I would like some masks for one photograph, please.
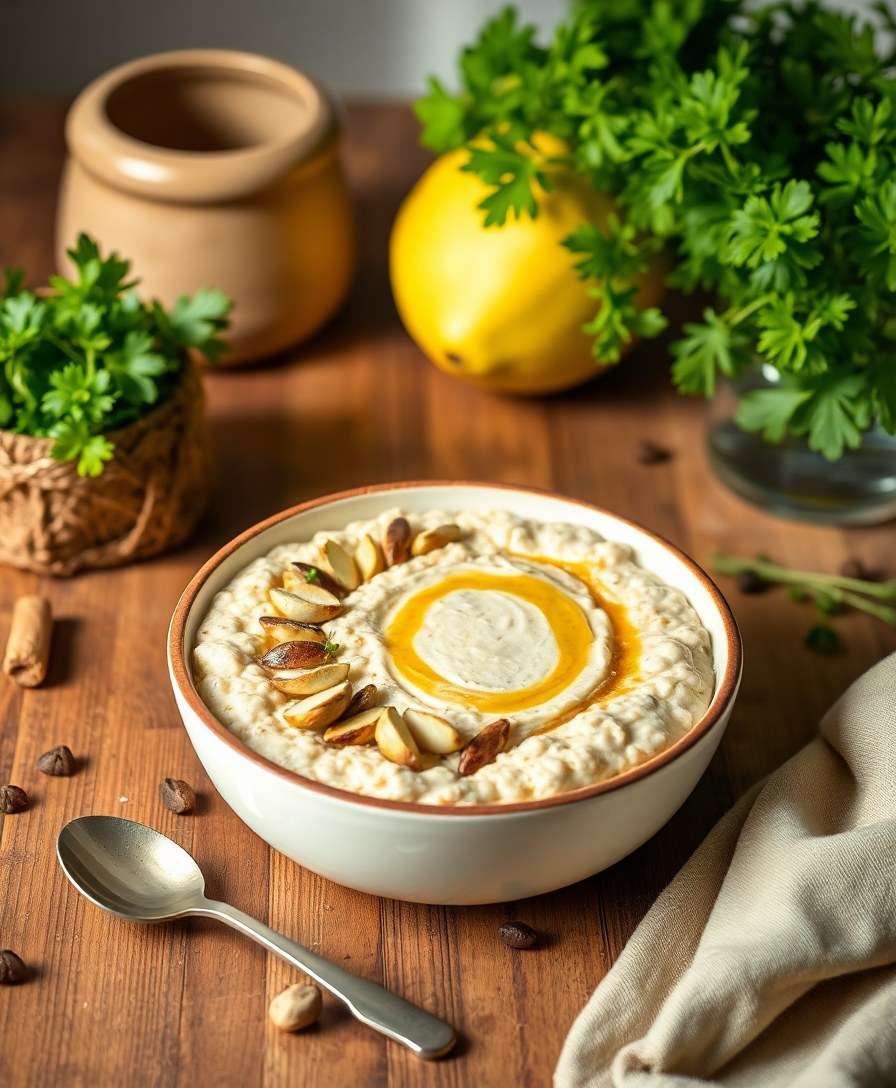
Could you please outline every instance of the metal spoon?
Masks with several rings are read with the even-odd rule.
[[[406,1047],[422,1058],[431,1059],[447,1053],[457,1040],[452,1026],[370,981],[358,977],[287,938],[229,904],[205,898],[203,875],[192,856],[170,839],[143,824],[112,816],[85,816],[64,825],[57,839],[57,857],[68,879],[86,897],[97,906],[129,921],[160,922],[191,915],[216,918],[251,938],[308,975],[342,1001],[357,1019]]]

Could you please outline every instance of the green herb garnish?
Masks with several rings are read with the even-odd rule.
[[[805,642],[808,647],[817,653],[829,655],[839,652],[842,648],[842,644],[838,635],[831,627],[824,624],[818,624],[809,631],[805,638]]]
[[[481,204],[487,226],[538,213],[538,195],[547,178],[531,151],[539,131],[564,139],[570,151],[551,165],[567,167],[615,197],[621,218],[584,224],[565,241],[596,299],[596,316],[587,326],[600,362],[614,362],[631,339],[656,335],[666,322],[659,310],[638,311],[632,281],[662,244],[678,256],[671,283],[688,290],[711,289],[720,300],[674,344],[674,380],[683,392],[713,395],[719,376],[736,377],[760,363],[772,366],[781,380],[772,388],[746,393],[740,405],[739,423],[773,442],[797,435],[830,460],[857,445],[872,424],[896,433],[896,50],[892,40],[896,19],[889,4],[874,4],[877,19],[891,34],[876,36],[870,22],[829,10],[820,2],[771,3],[752,11],[744,0],[581,0],[546,45],[538,43],[534,27],[520,25],[511,7],[490,21],[460,57],[460,92],[451,93],[436,79],[416,106],[424,144],[439,152],[466,145],[471,153],[465,168],[480,176],[490,191]]]
[[[169,311],[156,302],[142,302],[134,291],[135,281],[128,279],[129,263],[113,253],[103,259],[95,242],[83,233],[69,254],[75,266],[75,279],[51,276],[49,293],[43,298],[23,286],[24,276],[20,270],[5,270],[5,286],[0,292],[0,427],[19,433],[54,438],[52,453],[57,460],[75,461],[80,475],[99,476],[115,450],[107,435],[137,419],[171,395],[182,373],[188,349],[195,349],[210,360],[218,357],[226,345],[220,334],[227,326],[231,302],[221,291],[210,289],[179,298]]]
[[[753,559],[724,555],[715,555],[713,563],[715,571],[738,578],[748,573],[769,585],[782,585],[787,587],[790,598],[796,602],[811,602],[823,621],[811,630],[806,638],[807,645],[820,652],[832,652],[840,646],[836,634],[826,622],[827,618],[848,609],[862,611],[896,628],[896,578],[880,582],[837,574],[789,569],[778,565],[765,557]]]
[[[335,656],[341,648],[341,644],[328,640],[324,644],[323,648],[325,653],[329,656]]]
[[[312,566],[309,566],[303,571],[306,582],[311,583],[317,583],[320,579],[320,575],[318,569]]]

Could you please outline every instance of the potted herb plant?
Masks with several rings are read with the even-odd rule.
[[[482,209],[496,229],[512,218],[537,216],[545,176],[533,167],[531,141],[548,132],[569,149],[556,161],[612,197],[619,212],[602,226],[585,222],[564,240],[594,296],[596,316],[588,326],[600,364],[615,360],[628,340],[659,333],[663,320],[645,321],[633,303],[632,284],[660,245],[674,257],[669,283],[687,291],[708,290],[716,300],[673,342],[673,378],[681,392],[712,396],[730,382],[736,402],[728,416],[720,406],[710,438],[714,461],[726,480],[750,497],[791,513],[843,521],[872,521],[896,513],[896,50],[879,44],[873,25],[815,2],[750,5],[740,0],[712,0],[676,5],[660,0],[583,0],[544,45],[509,7],[487,24],[460,60],[461,89],[453,94],[434,78],[417,106],[425,144],[440,153],[466,146],[470,153],[462,168],[479,176],[488,191]],[[873,13],[892,41],[896,21],[890,4],[878,3]]]
[[[129,263],[113,253],[103,258],[93,240],[82,234],[69,254],[75,269],[74,278],[52,277],[47,291],[26,290],[20,270],[7,270],[0,309],[0,561],[43,573],[67,575],[83,568],[109,566],[156,553],[186,538],[204,508],[208,482],[202,389],[191,352],[213,359],[222,351],[230,300],[211,288],[180,299],[169,309],[140,299],[128,277]]]

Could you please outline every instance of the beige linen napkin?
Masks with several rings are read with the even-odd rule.
[[[858,679],[822,720],[820,735],[752,791],[723,818],[653,906],[573,1026],[563,1048],[555,1076],[557,1088],[613,1086],[620,1088],[680,1088],[711,1084],[749,1088],[825,1088],[896,1085],[896,653]]]

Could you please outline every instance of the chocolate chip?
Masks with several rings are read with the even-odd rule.
[[[27,794],[20,787],[13,785],[0,786],[0,812],[7,814],[15,814],[26,810],[29,806],[29,800]]]
[[[168,777],[160,783],[159,791],[162,802],[168,809],[178,814],[190,814],[195,810],[196,798],[195,793],[191,786],[184,781]]]
[[[754,570],[741,570],[736,577],[736,583],[739,590],[745,594],[756,594],[761,593],[769,588],[769,583],[765,582]]]
[[[37,768],[46,775],[64,777],[72,775],[75,771],[77,766],[75,758],[69,747],[65,745],[59,745],[45,753],[37,760]]]
[[[535,930],[525,923],[517,921],[503,923],[499,928],[499,935],[502,941],[510,947],[517,949],[530,949],[537,943],[538,936]]]
[[[27,979],[28,971],[24,963],[18,955],[9,949],[0,950],[0,985],[16,985]]]
[[[672,451],[653,442],[648,440],[642,440],[638,446],[636,456],[638,463],[645,465],[656,465],[670,461],[673,457]]]

